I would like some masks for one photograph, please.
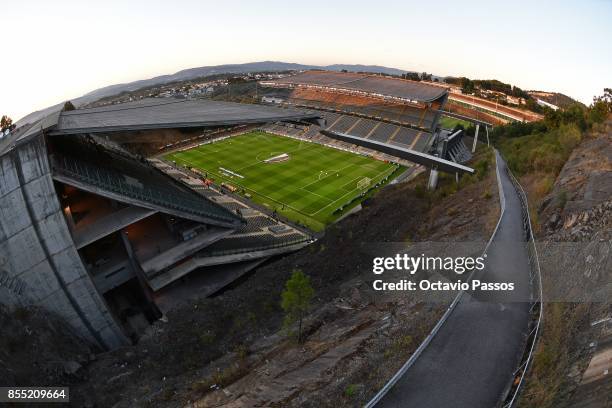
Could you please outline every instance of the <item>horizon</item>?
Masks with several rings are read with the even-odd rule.
[[[357,65],[376,65],[408,71],[425,72],[440,76],[463,76],[473,79],[496,79],[524,89],[562,93],[588,105],[610,85],[612,62],[607,39],[612,37],[612,28],[606,23],[612,15],[612,2],[590,1],[576,8],[569,2],[518,3],[509,10],[500,5],[475,0],[455,10],[453,2],[442,2],[432,25],[430,8],[420,8],[417,3],[392,2],[384,7],[373,8],[360,2],[326,4],[320,1],[288,4],[276,1],[269,2],[263,7],[246,4],[233,11],[218,5],[186,1],[174,6],[161,3],[135,2],[128,4],[117,2],[89,5],[65,0],[53,5],[36,1],[7,5],[5,32],[20,32],[11,42],[20,53],[2,67],[4,90],[0,96],[0,114],[9,115],[16,121],[31,113],[108,86],[151,78],[197,67],[265,61],[274,61],[323,66],[335,64]],[[318,9],[328,11],[314,19],[308,13]],[[28,17],[28,32],[20,25]],[[253,29],[254,21],[261,24],[260,29]]]

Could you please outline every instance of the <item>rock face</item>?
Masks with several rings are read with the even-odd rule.
[[[612,200],[607,200],[590,209],[567,214],[560,223],[561,217],[559,213],[554,213],[549,219],[547,223],[548,235],[554,235],[554,241],[569,241],[574,242],[587,240],[592,238],[594,231],[598,231],[604,229],[609,226],[612,213]]]
[[[539,213],[543,228],[537,239],[543,281],[545,305],[544,329],[539,345],[556,343],[565,355],[559,357],[564,363],[547,375],[539,378],[531,372],[527,377],[526,388],[535,383],[540,387],[548,381],[552,383],[561,377],[564,381],[547,395],[553,406],[586,407],[597,407],[610,406],[610,390],[612,386],[612,377],[604,373],[612,351],[610,347],[610,329],[606,337],[603,322],[612,315],[612,291],[612,176],[612,117],[606,128],[606,133],[593,136],[583,141],[574,151],[558,176],[551,194],[544,200]],[[533,400],[529,400],[528,390],[523,393],[522,406],[536,406]],[[554,324],[565,336],[553,333]],[[563,310],[562,315],[555,317],[555,311]],[[555,302],[562,302],[562,309],[555,306]]]
[[[590,211],[612,197],[612,131],[586,140],[579,146],[573,152],[557,178],[553,190],[544,200],[541,210],[542,218],[545,222],[545,227],[549,230],[556,229],[561,218],[563,218],[563,229],[571,228],[578,223],[587,223],[592,215]]]

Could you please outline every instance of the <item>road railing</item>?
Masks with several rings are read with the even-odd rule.
[[[525,243],[528,255],[530,269],[531,299],[531,304],[530,311],[532,318],[530,322],[529,332],[526,343],[525,350],[521,358],[519,366],[514,373],[513,380],[511,385],[502,404],[502,408],[511,408],[516,406],[527,373],[533,360],[535,348],[540,335],[543,318],[543,295],[541,273],[536,243],[534,238],[528,203],[526,194],[523,188],[508,167],[506,170],[518,194],[521,204],[524,232],[525,230]]]

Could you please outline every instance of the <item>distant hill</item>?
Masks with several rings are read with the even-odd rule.
[[[189,80],[217,74],[239,74],[251,72],[272,72],[296,70],[321,69],[339,71],[343,70],[364,72],[381,73],[391,75],[400,75],[409,71],[374,65],[344,64],[337,64],[325,66],[308,65],[275,61],[263,61],[258,62],[239,64],[230,64],[192,68],[179,71],[173,74],[159,76],[147,79],[112,85],[97,89],[71,101],[77,106],[96,101],[101,98],[115,95],[124,92],[134,91],[146,87],[166,84],[173,82]],[[62,108],[63,102],[45,109],[30,113],[16,122],[18,126],[35,121]]]
[[[410,71],[403,70],[381,66],[376,65],[344,64],[335,64],[317,68],[334,71],[341,71],[343,70],[357,72],[363,72],[380,73],[390,75],[400,75]]]

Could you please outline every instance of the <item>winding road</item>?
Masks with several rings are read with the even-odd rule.
[[[515,282],[515,291],[484,295],[465,292],[427,345],[399,379],[367,405],[379,408],[399,407],[436,408],[450,407],[489,408],[499,405],[510,387],[525,347],[530,315],[530,270],[527,250],[525,246],[525,233],[519,196],[506,170],[506,164],[496,151],[498,180],[501,190],[500,198],[505,207],[487,252],[486,269],[472,278],[484,281],[503,282]]]

